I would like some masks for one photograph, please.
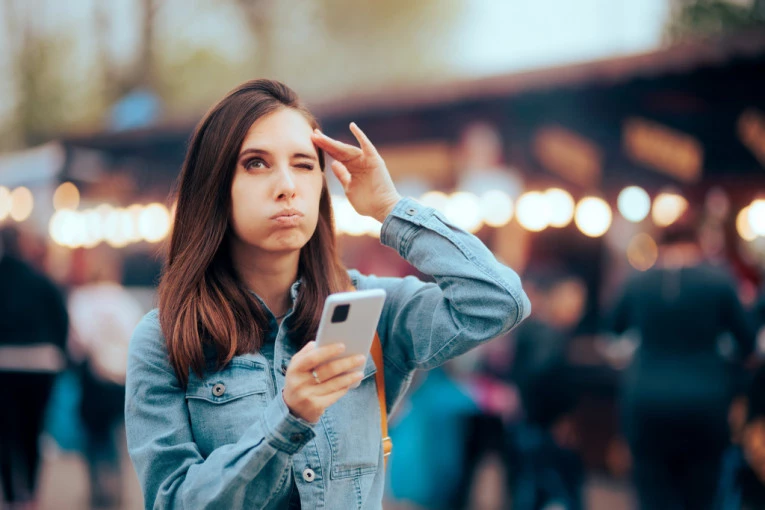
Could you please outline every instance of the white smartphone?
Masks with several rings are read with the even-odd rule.
[[[384,289],[373,289],[369,290],[336,293],[328,296],[325,302],[317,333],[316,342],[317,347],[339,342],[345,344],[346,349],[340,357],[362,354],[368,356],[386,297]]]

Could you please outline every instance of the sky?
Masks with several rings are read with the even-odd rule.
[[[563,64],[651,50],[660,45],[662,29],[669,13],[668,0],[537,0],[533,2],[518,0],[470,0],[469,9],[458,36],[454,64],[465,75],[488,75]]]

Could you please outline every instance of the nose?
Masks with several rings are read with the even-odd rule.
[[[281,166],[276,174],[277,183],[276,181],[275,193],[277,200],[281,200],[293,198],[296,192],[296,186],[294,176],[289,165]]]

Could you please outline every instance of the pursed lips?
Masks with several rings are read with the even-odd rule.
[[[287,209],[281,211],[270,218],[274,221],[283,226],[295,226],[300,223],[303,216],[302,212],[295,209]]]

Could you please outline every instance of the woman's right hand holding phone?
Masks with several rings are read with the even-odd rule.
[[[316,348],[315,342],[309,342],[293,357],[286,372],[283,396],[285,403],[293,415],[311,423],[317,423],[325,410],[337,401],[359,382],[363,377],[362,369],[366,361],[366,356],[362,355],[339,357],[345,350],[344,344],[337,343]]]

